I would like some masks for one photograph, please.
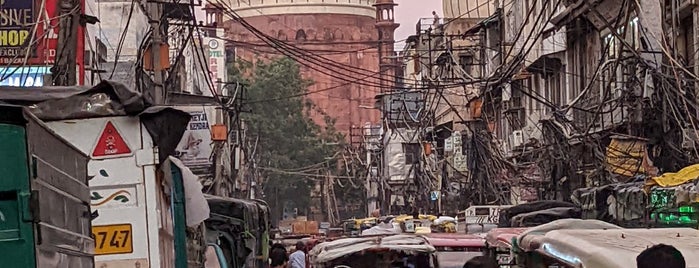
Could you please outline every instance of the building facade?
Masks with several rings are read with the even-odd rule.
[[[360,127],[367,123],[379,123],[380,115],[378,111],[366,107],[374,107],[374,96],[380,92],[379,67],[379,54],[375,0],[305,1],[282,0],[273,2],[258,0],[250,1],[229,1],[228,4],[236,14],[252,26],[269,36],[297,48],[296,52],[284,50],[294,57],[298,57],[303,76],[314,82],[308,89],[309,93],[308,98],[317,106],[310,113],[317,123],[324,125],[323,119],[326,115],[336,120],[334,128],[343,133],[348,133],[353,126]],[[265,43],[238,22],[228,19],[225,23],[227,38],[235,41],[235,57],[253,63],[257,61],[286,55],[271,45]]]

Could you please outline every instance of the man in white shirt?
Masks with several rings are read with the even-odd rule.
[[[298,241],[296,245],[296,251],[289,256],[289,268],[306,268],[306,262],[305,245],[303,241]]]

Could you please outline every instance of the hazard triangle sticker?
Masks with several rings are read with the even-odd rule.
[[[112,123],[108,121],[102,133],[99,138],[95,147],[92,154],[93,157],[99,157],[120,155],[132,153],[130,149],[123,138]]]

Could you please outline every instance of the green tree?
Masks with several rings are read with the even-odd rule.
[[[257,62],[253,69],[251,63],[239,62],[233,65],[229,72],[231,78],[248,83],[244,106],[252,112],[243,115],[248,127],[247,138],[257,145],[255,149],[255,157],[264,181],[265,200],[271,205],[275,216],[280,216],[284,202],[290,201],[300,209],[309,207],[311,189],[318,177],[302,175],[304,173],[323,174],[321,169],[306,169],[310,166],[327,168],[333,165],[332,159],[339,150],[342,137],[335,131],[332,120],[326,116],[326,127],[323,129],[310,118],[309,113],[315,107],[304,96],[311,81],[302,77],[297,63],[288,58],[280,58],[269,62]]]

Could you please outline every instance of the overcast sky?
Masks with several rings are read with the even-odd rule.
[[[394,0],[398,5],[395,10],[395,17],[397,22],[402,25],[396,30],[395,40],[399,41],[403,40],[409,36],[416,34],[416,24],[420,18],[432,18],[432,11],[437,11],[441,18],[443,12],[442,7],[442,0]],[[399,48],[403,48],[401,44]]]

